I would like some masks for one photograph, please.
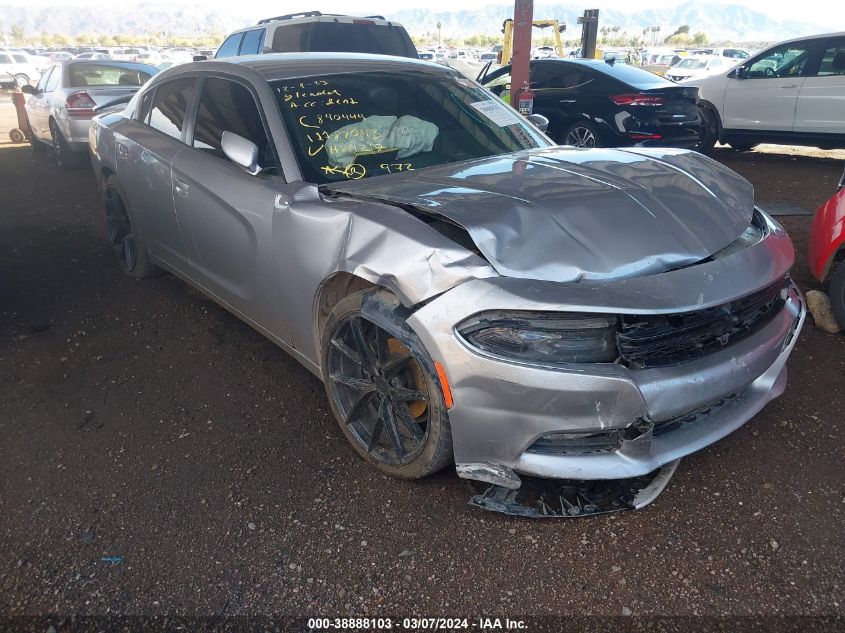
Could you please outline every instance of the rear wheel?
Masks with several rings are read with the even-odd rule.
[[[565,131],[561,140],[564,145],[570,145],[581,148],[592,148],[601,146],[597,129],[593,124],[587,121],[580,121],[573,124]]]
[[[53,142],[53,152],[57,165],[63,169],[69,170],[78,167],[80,163],[79,155],[71,149],[55,122],[51,120],[50,125],[50,129]]]
[[[845,261],[840,261],[831,279],[829,289],[829,293],[832,309],[837,322],[841,329],[845,330]]]
[[[107,226],[112,249],[124,273],[131,277],[140,278],[154,277],[164,273],[162,269],[151,263],[147,249],[142,239],[138,235],[121,189],[115,176],[110,176],[106,181],[104,192]]]
[[[17,88],[21,88],[24,86],[29,84],[30,78],[26,74],[20,73],[14,76],[15,85]]]
[[[357,453],[380,470],[394,477],[416,479],[438,471],[452,461],[452,438],[444,400],[434,364],[418,338],[398,313],[402,306],[395,297],[386,291],[366,290],[348,296],[337,304],[327,320],[322,339],[323,378],[330,404],[342,431]]]

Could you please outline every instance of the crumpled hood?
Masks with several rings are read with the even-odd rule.
[[[414,207],[427,214],[443,216],[465,228],[483,255],[500,275],[562,282],[583,279],[615,279],[657,273],[699,262],[730,244],[750,225],[755,197],[750,183],[731,170],[698,153],[671,149],[580,149],[559,147],[528,151],[366,179],[330,184],[328,190]]]

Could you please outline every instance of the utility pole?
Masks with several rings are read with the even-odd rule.
[[[512,107],[516,108],[518,104],[519,94],[522,90],[524,85],[528,84],[530,80],[530,67],[531,39],[533,24],[533,0],[515,0],[513,24],[513,54],[511,60],[511,82],[510,99]]]
[[[438,48],[441,47],[441,33],[442,23],[438,20],[436,27],[437,25],[438,37]]]

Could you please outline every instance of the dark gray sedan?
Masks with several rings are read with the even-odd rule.
[[[670,149],[587,150],[558,146],[488,91],[443,66],[407,59],[345,54],[272,55],[182,65],[160,73],[140,91],[123,112],[94,118],[90,139],[94,170],[103,190],[113,250],[127,275],[145,278],[166,271],[176,274],[270,338],[322,379],[341,429],[359,455],[390,475],[417,479],[454,462],[459,475],[493,485],[478,505],[513,511],[523,475],[596,481],[658,476],[650,492],[659,491],[676,461],[736,430],[785,389],[786,363],[806,314],[801,295],[788,276],[794,249],[780,225],[755,206],[751,184],[730,170],[697,153]],[[542,513],[586,513],[588,505],[562,497]],[[652,497],[639,495],[625,502],[636,508]]]

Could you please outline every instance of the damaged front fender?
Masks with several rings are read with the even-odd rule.
[[[482,257],[459,245],[411,214],[396,206],[344,197],[321,196],[316,187],[300,184],[298,188],[277,197],[273,225],[276,267],[288,280],[279,290],[285,328],[291,332],[291,346],[312,362],[312,372],[317,370],[318,354],[314,325],[320,290],[326,280],[339,273],[346,273],[392,291],[406,307],[417,305],[469,280],[496,277],[497,273]]]

